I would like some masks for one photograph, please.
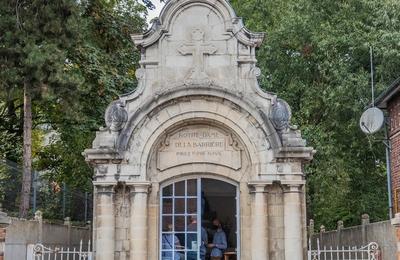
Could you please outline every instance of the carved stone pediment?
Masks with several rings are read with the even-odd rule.
[[[157,155],[157,168],[161,171],[174,167],[194,163],[206,163],[224,166],[238,171],[241,167],[241,148],[239,144],[232,135],[218,128],[210,126],[204,126],[194,125],[181,128],[167,135],[159,148]]]

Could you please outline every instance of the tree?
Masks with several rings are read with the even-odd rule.
[[[46,120],[50,122],[52,129],[59,134],[58,140],[49,146],[44,148],[39,155],[38,169],[51,169],[50,174],[55,181],[65,182],[72,187],[85,187],[90,190],[91,184],[92,171],[85,161],[81,153],[85,148],[90,147],[95,135],[95,131],[104,125],[103,118],[104,112],[108,104],[113,100],[118,98],[120,94],[133,91],[137,85],[135,74],[139,59],[139,54],[130,39],[130,35],[142,31],[146,26],[143,14],[146,9],[134,1],[116,1],[112,3],[105,1],[94,0],[82,2],[82,19],[80,31],[82,39],[69,54],[69,68],[85,80],[79,90],[79,95],[70,95],[62,97],[61,101],[50,107],[45,104],[41,109],[46,116]]]
[[[72,90],[82,82],[74,75],[70,75],[64,71],[67,61],[67,51],[75,41],[71,40],[77,35],[78,23],[77,2],[72,0],[52,1],[41,1],[37,0],[31,1],[14,0],[1,2],[1,31],[5,32],[0,41],[2,48],[2,78],[1,83],[2,91],[11,92],[17,95],[23,93],[23,172],[20,207],[20,217],[27,217],[29,208],[31,177],[32,120],[33,104],[47,95],[57,94]],[[16,97],[8,101],[9,105],[21,99]]]
[[[133,90],[136,86],[135,75],[139,55],[130,40],[130,33],[142,31],[145,26],[144,15],[147,9],[135,1],[126,0],[106,1],[97,0],[79,1],[68,0],[56,1],[28,1],[14,0],[1,3],[0,10],[2,14],[0,28],[6,34],[0,39],[1,49],[1,94],[4,99],[0,103],[2,113],[0,117],[2,136],[2,141],[12,142],[11,136],[17,138],[17,147],[22,147],[22,136],[24,136],[24,169],[20,216],[27,217],[29,205],[31,170],[31,130],[40,131],[36,126],[44,126],[58,133],[58,138],[47,147],[34,147],[37,151],[35,158],[36,168],[47,172],[47,178],[60,182],[65,182],[74,187],[85,186],[90,190],[91,171],[81,154],[82,149],[90,146],[95,130],[104,123],[100,120],[108,103],[120,94]],[[1,157],[20,162],[20,154],[15,153],[12,145],[4,145],[1,150]]]
[[[264,89],[274,92],[288,101],[292,108],[294,116],[293,123],[299,125],[309,144],[317,149],[317,153],[311,165],[306,168],[308,200],[308,216],[316,220],[316,224],[334,228],[337,220],[344,220],[346,225],[359,224],[360,214],[369,213],[373,220],[387,219],[387,205],[384,157],[384,146],[379,142],[369,143],[368,138],[359,130],[358,121],[363,109],[370,104],[369,59],[369,46],[374,46],[378,90],[382,90],[398,77],[400,48],[398,44],[400,40],[400,2],[392,0],[384,1],[362,0],[345,1],[277,0],[260,1],[256,0],[240,1],[231,1],[238,13],[245,18],[245,24],[253,30],[267,32],[266,41],[258,53],[258,63],[262,70],[261,84]]]

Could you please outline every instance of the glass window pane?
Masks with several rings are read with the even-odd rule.
[[[176,199],[175,200],[175,212],[173,213],[178,214],[184,214],[185,212],[185,199],[183,198],[178,198]]]
[[[161,255],[161,259],[164,260],[173,260],[173,252],[171,251],[162,251]]]
[[[175,183],[175,196],[185,196],[185,181],[183,181]]]
[[[186,243],[186,249],[189,250],[196,250],[198,249],[197,234],[198,233],[187,233],[186,240],[187,238]]]
[[[183,216],[175,216],[175,232],[180,232],[185,231],[185,217]]]
[[[187,218],[187,231],[192,232],[197,232],[197,219],[196,215],[193,215],[185,217]]]
[[[187,256],[186,260],[197,260],[197,251],[188,251],[186,256]]]
[[[187,199],[187,212],[185,213],[190,214],[196,214],[197,212],[197,199],[195,198],[189,198],[191,199]]]
[[[185,258],[185,251],[179,250],[180,251],[176,251],[175,254],[176,254],[175,259],[178,260],[178,259],[180,260],[184,260]]]
[[[182,251],[185,247],[185,233],[183,232],[179,233],[175,233],[176,238],[179,243],[180,246],[178,246],[178,245],[177,243],[177,248],[180,249],[182,249]]]
[[[173,195],[172,192],[172,186],[174,185],[170,184],[172,185],[169,185],[163,188],[162,195],[165,197],[171,197]]]
[[[163,233],[162,236],[162,249],[165,250],[173,250],[173,235],[174,237],[173,233]]]
[[[192,180],[187,180],[187,196],[197,196],[197,179],[190,179]]]
[[[173,230],[172,221],[172,216],[163,216],[162,219],[162,228],[163,232],[169,232]]]
[[[163,202],[163,206],[162,213],[165,214],[172,214],[172,199],[165,199],[164,197]]]

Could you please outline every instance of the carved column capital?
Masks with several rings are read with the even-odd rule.
[[[114,194],[115,192],[115,188],[117,185],[117,183],[111,182],[95,182],[94,180],[93,184],[95,187],[98,195],[99,194]]]
[[[132,182],[130,183],[126,183],[127,186],[130,187],[130,194],[144,193],[147,194],[149,193],[151,187],[151,183],[149,182]]]
[[[273,184],[269,182],[249,182],[248,185],[252,190],[251,189],[250,193],[266,193],[268,192],[267,187],[268,186]]]
[[[302,193],[303,191],[303,189],[302,189],[305,184],[305,181],[301,180],[303,181],[283,181],[281,182],[284,194],[285,193]]]

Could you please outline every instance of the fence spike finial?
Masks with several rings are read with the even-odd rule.
[[[326,229],[324,225],[321,225],[320,227],[320,231],[321,233],[325,233],[326,231]]]
[[[366,225],[370,224],[370,218],[368,214],[363,214],[361,217],[362,221],[362,225]]]
[[[344,228],[344,222],[341,220],[340,219],[337,223],[337,230],[340,230]]]
[[[43,215],[41,211],[39,210],[37,210],[34,214],[34,220],[38,221],[42,221],[43,219]]]
[[[311,236],[314,234],[315,227],[314,220],[312,219],[310,219],[309,224],[309,232]]]

